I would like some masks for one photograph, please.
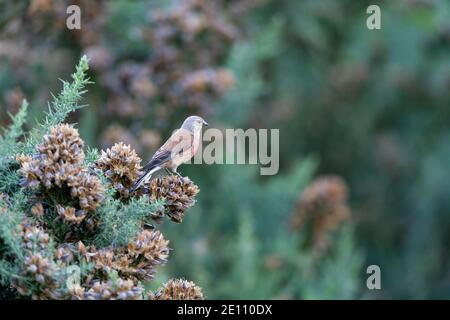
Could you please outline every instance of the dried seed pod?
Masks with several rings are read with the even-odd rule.
[[[37,202],[31,209],[31,213],[38,219],[42,219],[42,218],[44,214],[44,210],[43,206],[41,202]]]
[[[76,174],[69,177],[67,183],[70,188],[70,194],[72,198],[79,198],[79,205],[82,210],[89,211],[94,211],[100,204],[104,198],[104,189],[102,185],[100,180],[94,175],[83,169]]]
[[[132,280],[124,280],[119,278],[116,280],[111,280],[111,279],[106,282],[102,282],[98,281],[94,283],[90,289],[84,293],[83,298],[90,300],[138,300],[142,299],[142,294],[144,290],[142,286],[134,284]],[[78,288],[78,295],[80,291]]]
[[[65,265],[68,265],[75,261],[75,256],[78,252],[74,245],[69,243],[63,243],[56,248],[54,255],[55,260],[60,262]]]
[[[153,300],[204,300],[203,294],[201,288],[196,285],[193,282],[182,279],[171,279],[160,288],[154,293],[149,293],[149,298]]]
[[[164,199],[165,203],[165,213],[173,222],[181,223],[187,209],[194,205],[195,201],[195,195],[199,192],[199,188],[187,177],[182,177],[175,175],[160,177],[154,179],[143,187],[147,189],[149,194],[150,200],[153,201]]]
[[[137,155],[137,153],[132,149],[130,145],[126,145],[121,142],[115,144],[113,147],[109,148],[105,151],[102,150],[100,158],[97,163],[97,167],[103,171],[114,187],[119,193],[122,198],[129,198],[129,190],[132,185],[138,178],[140,174],[141,166],[140,167],[141,160]]]
[[[169,241],[164,238],[160,231],[156,230],[144,230],[140,233],[139,233],[136,239],[128,243],[128,255],[136,259],[145,260],[145,262],[153,266],[162,264],[166,263],[169,252],[169,248],[168,247]]]
[[[63,295],[61,276],[61,270],[52,258],[47,254],[50,241],[49,235],[40,227],[29,222],[25,222],[20,225],[19,233],[22,239],[22,246],[25,253],[23,263],[20,267],[20,276],[12,282],[12,286],[17,289],[20,294],[25,295],[30,295],[34,299],[61,299]]]
[[[53,163],[61,163],[61,162],[73,164],[79,164],[83,162],[85,156],[83,151],[84,143],[81,139],[77,130],[72,125],[66,124],[61,124],[51,128],[49,133],[43,137],[44,142],[37,147],[39,154]]]
[[[73,207],[63,207],[59,205],[56,206],[56,207],[58,214],[62,219],[64,221],[68,223],[80,224],[84,219],[85,219],[86,215],[85,211],[81,210],[77,210]]]

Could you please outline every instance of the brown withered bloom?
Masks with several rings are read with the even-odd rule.
[[[155,230],[143,230],[138,234],[134,240],[130,241],[126,247],[117,247],[119,248],[108,247],[100,249],[93,247],[86,248],[82,255],[88,263],[92,263],[95,269],[102,277],[106,277],[111,271],[117,271],[120,276],[126,279],[130,279],[136,282],[142,280],[152,280],[155,266],[166,263],[169,253],[168,240],[166,240],[160,232]]]
[[[140,261],[144,261],[149,264],[154,266],[166,263],[169,252],[169,248],[168,247],[169,241],[165,239],[159,231],[155,230],[143,230],[137,237],[134,241],[131,241],[128,245],[128,255],[134,259]]]
[[[82,210],[77,210],[73,207],[62,207],[61,205],[57,205],[56,207],[58,214],[62,219],[64,221],[70,223],[79,224],[83,221],[86,216],[86,213]]]
[[[50,133],[44,136],[44,142],[37,147],[38,154],[31,156],[17,155],[16,159],[21,167],[19,171],[23,177],[21,183],[23,186],[35,189],[40,186],[50,190],[53,187],[59,187],[71,177],[80,171],[80,164],[84,159],[83,143],[80,139],[77,130],[68,125],[59,125],[50,129]]]
[[[95,282],[92,286],[88,291],[84,292],[83,299],[92,300],[138,300],[142,299],[142,295],[144,291],[144,289],[141,285],[137,285],[130,280],[124,280],[120,278],[114,281],[110,279],[106,282]]]
[[[104,189],[99,178],[92,173],[85,167],[83,162],[85,157],[83,149],[84,143],[80,138],[78,131],[70,125],[64,124],[60,124],[50,129],[50,132],[43,137],[43,142],[37,146],[37,153],[31,156],[25,155],[17,155],[16,159],[20,166],[19,172],[22,176],[21,185],[28,188],[35,189],[40,188],[44,196],[53,190],[60,189],[56,192],[62,193],[63,198],[77,200],[78,204],[77,207],[64,208],[63,204],[57,206],[56,210],[58,214],[65,222],[79,224],[88,216],[88,212],[94,211],[104,199]],[[45,211],[42,204],[33,207],[32,212],[36,217],[41,218]],[[93,222],[91,218],[88,222]]]
[[[31,209],[31,213],[38,219],[40,219],[42,218],[44,214],[44,210],[43,206],[41,202],[39,202],[34,205],[33,205]]]
[[[58,288],[59,284],[54,278],[56,271],[56,266],[53,261],[48,258],[43,257],[40,253],[36,253],[26,256],[24,260],[24,274],[29,274],[33,276],[35,282],[45,288],[43,293],[32,298],[37,299],[46,299],[48,298],[55,299],[59,298],[59,294],[57,294],[55,290]]]
[[[347,203],[348,189],[346,184],[343,179],[338,176],[332,175],[320,177],[314,180],[310,185],[306,187],[295,208],[295,212],[292,218],[291,225],[294,230],[298,229],[309,223],[312,225],[313,241],[315,246],[320,247],[326,247],[328,240],[327,234],[331,231],[336,229],[341,225],[343,221],[349,218],[351,212]]]
[[[100,179],[90,173],[84,168],[75,175],[70,177],[67,184],[71,188],[70,193],[73,198],[78,198],[81,209],[88,211],[92,211],[96,209],[104,199],[104,189],[101,183]]]
[[[153,300],[203,300],[204,298],[201,288],[196,285],[193,282],[182,279],[171,279],[160,288],[154,293],[149,293],[149,298]]]
[[[32,283],[25,281],[20,277],[13,281],[12,286],[17,289],[20,294],[25,295],[32,295],[32,299],[59,299],[62,297],[61,282],[59,278],[60,270],[51,257],[46,256],[47,249],[50,239],[49,235],[39,226],[26,221],[19,225],[19,234],[22,239],[22,245],[25,251],[24,263],[20,267],[19,275],[25,276],[32,279]],[[37,286],[40,288],[37,292],[29,290],[31,286]]]
[[[64,265],[68,265],[75,261],[75,255],[79,253],[79,250],[71,243],[61,243],[56,249],[54,255],[55,260],[60,263]]]
[[[22,281],[20,277],[12,283],[21,295],[30,295],[34,299],[63,299],[67,298],[76,299],[143,299],[143,289],[140,280],[149,280],[153,277],[154,266],[165,263],[169,252],[168,243],[159,231],[153,231],[143,230],[128,246],[115,248],[109,247],[98,250],[92,246],[87,248],[80,240],[78,244],[70,243],[61,243],[55,248],[53,255],[49,255],[50,236],[39,226],[30,222],[25,222],[20,225],[19,232],[26,253],[20,274],[27,277],[28,281]],[[65,267],[80,262],[84,259],[95,268],[82,283],[73,285],[67,292],[66,284]],[[115,272],[116,276],[110,276]]]
[[[20,234],[23,239],[23,245],[26,249],[41,250],[45,250],[49,243],[50,239],[49,234],[45,232],[42,228],[35,224],[26,221],[19,226],[20,230]]]
[[[159,222],[164,214],[168,216],[173,221],[177,223],[181,223],[185,214],[186,210],[193,206],[195,202],[195,196],[200,191],[197,185],[196,185],[187,177],[183,177],[176,175],[169,175],[171,176],[158,177],[153,179],[138,190],[138,194],[147,193],[151,202],[163,199],[165,203],[164,206],[164,213],[156,213],[151,217],[157,222]]]
[[[80,164],[84,159],[84,143],[81,139],[78,132],[72,125],[66,124],[60,124],[50,129],[50,132],[43,137],[43,143],[38,146],[37,150],[44,159],[49,159],[53,163],[59,163],[61,162],[73,164]]]
[[[114,250],[110,247],[99,249],[98,250],[94,247],[90,248],[86,248],[86,251],[82,254],[88,262],[93,263],[95,269],[105,274],[105,275],[113,270],[113,263],[115,256]]]
[[[21,181],[21,185],[29,188],[34,189],[38,188],[41,182],[41,180],[44,176],[40,161],[40,160],[36,158],[34,159],[30,156],[20,154],[16,156],[16,160],[21,167],[19,171],[22,177]],[[46,185],[51,186],[51,183],[45,183]]]
[[[140,165],[141,161],[136,152],[132,149],[130,145],[126,145],[121,142],[115,144],[113,147],[109,148],[105,151],[102,150],[100,158],[97,163],[97,167],[103,171],[113,186],[119,193],[122,198],[129,198],[129,190],[133,183],[139,178],[141,167]]]

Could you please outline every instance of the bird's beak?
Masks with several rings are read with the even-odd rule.
[[[204,126],[208,126],[209,124],[204,120],[203,119],[203,124]]]

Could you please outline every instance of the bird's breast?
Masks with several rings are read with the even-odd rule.
[[[198,152],[200,144],[200,133],[195,133],[197,134],[194,134],[193,144],[192,149],[193,155],[194,155]]]

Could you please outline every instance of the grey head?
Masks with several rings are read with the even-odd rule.
[[[194,132],[201,129],[203,125],[208,126],[208,123],[202,118],[198,116],[188,116],[190,117],[186,118],[181,127],[183,129],[187,130],[191,132]]]

